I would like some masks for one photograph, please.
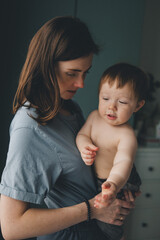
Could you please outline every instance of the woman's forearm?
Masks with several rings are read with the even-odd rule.
[[[1,195],[1,227],[3,235],[6,240],[15,240],[33,237],[38,236],[45,235],[62,230],[66,228],[79,223],[88,219],[88,210],[85,202],[78,204],[74,206],[56,209],[34,209],[28,208],[28,204],[24,202]],[[111,205],[97,210],[94,206],[94,198],[89,200],[91,211],[91,219],[97,219],[104,222],[112,224],[120,225],[124,224],[119,219],[122,214],[124,217],[129,214],[129,209],[132,209],[134,207],[134,203],[120,200],[116,199]]]
[[[87,220],[87,208],[85,202],[74,206],[57,209],[27,209],[24,202],[12,199],[8,197],[2,196],[2,209],[3,207],[2,216],[2,232],[5,239],[8,240],[20,239],[38,236],[42,235],[46,235],[61,230],[78,223]]]

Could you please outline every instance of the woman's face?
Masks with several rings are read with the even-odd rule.
[[[91,67],[92,64],[93,54],[90,54],[90,55],[72,60],[66,61],[59,61],[56,66],[55,71],[56,71],[56,75],[60,91],[60,94],[61,98],[67,100],[72,98],[75,94],[79,88],[83,88],[84,86],[84,80],[86,76],[86,75]]]

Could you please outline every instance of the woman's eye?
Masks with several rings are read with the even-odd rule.
[[[71,73],[67,72],[66,75],[72,77],[76,76],[76,74],[75,73]]]
[[[84,78],[89,72],[90,71],[87,71],[83,73]]]
[[[127,104],[127,102],[122,101],[118,101],[122,104]]]

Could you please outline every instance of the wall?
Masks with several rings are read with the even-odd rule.
[[[42,24],[54,16],[63,15],[75,15],[75,6],[77,5],[76,13],[78,17],[87,23],[97,43],[101,46],[102,50],[100,54],[94,58],[93,67],[85,81],[86,85],[85,89],[79,91],[75,98],[80,104],[84,111],[85,118],[90,111],[97,107],[97,88],[99,79],[105,68],[114,63],[122,61],[126,61],[136,65],[138,65],[140,60],[140,51],[142,35],[143,17],[144,14],[145,0],[88,0],[29,0],[25,1],[19,0],[3,0],[1,3],[1,19],[0,23],[1,27],[1,42],[0,46],[1,54],[1,108],[0,129],[1,135],[0,150],[1,162],[0,173],[2,170],[5,162],[9,136],[8,131],[9,125],[12,118],[11,112],[13,97],[17,87],[20,70],[24,62],[29,42],[34,34]]]
[[[160,13],[159,15],[160,9],[160,2],[159,0],[149,1],[151,0],[146,0],[145,12],[144,17],[143,33],[142,38],[142,45],[140,55],[140,66],[147,70],[148,72],[152,73],[155,79],[156,80],[160,81],[160,30]],[[160,103],[160,90],[156,92],[156,95]]]
[[[85,88],[78,93],[75,98],[80,104],[83,110],[86,118],[87,114],[97,107],[97,103],[98,99],[97,94],[97,88],[100,77],[103,71],[109,66],[115,63],[120,62],[127,62],[132,64],[139,65],[140,57],[140,52],[142,36],[143,22],[144,13],[145,5],[145,1],[141,0],[119,0],[99,0],[101,1],[93,0],[82,0],[78,2],[78,7],[77,16],[83,20],[87,23],[94,37],[97,42],[101,46],[102,50],[99,55],[94,58],[93,66],[87,79],[86,78],[86,83]]]

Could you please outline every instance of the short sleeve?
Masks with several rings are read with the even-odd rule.
[[[61,168],[58,157],[55,147],[50,145],[49,141],[47,141],[47,137],[39,130],[34,128],[22,127],[15,130],[11,133],[9,147],[7,157],[6,165],[2,175],[0,190],[1,194],[6,195],[13,198],[24,201],[37,204],[42,204],[44,200],[46,195],[50,189],[55,183],[59,176],[61,172]]]

